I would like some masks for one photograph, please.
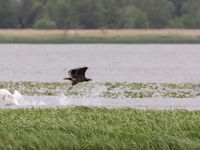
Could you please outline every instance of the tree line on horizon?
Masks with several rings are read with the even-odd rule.
[[[55,0],[0,0],[0,28],[18,28],[22,29],[25,28],[48,29],[117,29],[145,29],[174,28],[178,28],[195,29],[200,28],[200,0]]]

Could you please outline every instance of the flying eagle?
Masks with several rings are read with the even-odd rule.
[[[64,78],[64,80],[68,80],[72,81],[71,85],[69,89],[69,90],[73,88],[73,86],[79,83],[80,82],[87,82],[93,80],[85,77],[85,73],[88,68],[89,67],[80,67],[78,68],[72,69],[68,71],[68,73],[69,77]]]

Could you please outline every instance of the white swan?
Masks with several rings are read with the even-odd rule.
[[[13,96],[8,90],[4,89],[0,89],[0,96],[2,96],[2,99],[5,100],[6,104],[9,105],[19,105],[23,103],[24,101],[24,99],[22,95],[16,90],[15,89]]]

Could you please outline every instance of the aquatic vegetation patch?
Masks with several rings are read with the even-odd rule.
[[[188,98],[198,96],[200,96],[200,84],[184,83],[136,83],[116,82],[112,82],[100,83],[96,82],[86,83],[81,83],[75,86],[72,90],[68,90],[70,83],[68,82],[33,82],[0,82],[0,88],[5,88],[11,91],[17,90],[24,95],[28,95],[32,96],[34,95],[39,96],[43,96],[48,95],[53,96],[63,94],[70,97],[90,97],[119,98],[142,98],[155,97],[178,98]]]

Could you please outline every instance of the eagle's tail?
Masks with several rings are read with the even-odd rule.
[[[72,81],[72,78],[65,78],[62,80],[68,80]]]

